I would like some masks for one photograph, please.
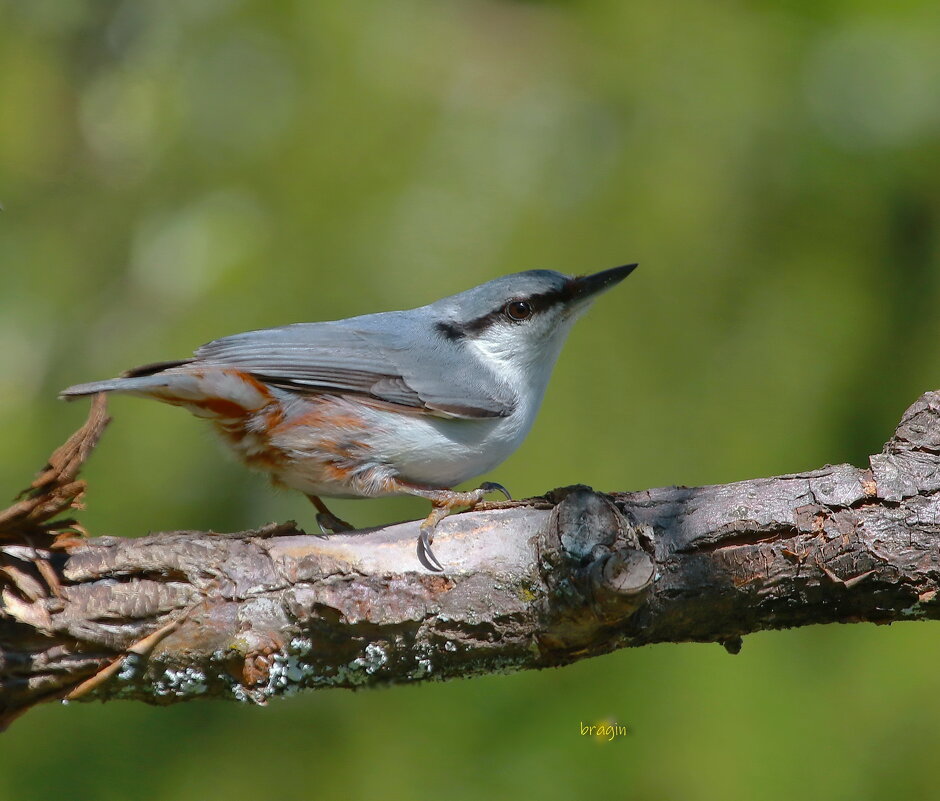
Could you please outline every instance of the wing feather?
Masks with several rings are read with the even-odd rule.
[[[468,355],[465,363],[453,358],[456,345],[428,335],[406,312],[389,312],[327,323],[304,323],[243,333],[210,342],[197,350],[194,366],[211,365],[235,367],[276,386],[299,392],[335,391],[365,394],[380,400],[440,416],[472,419],[509,416],[514,408],[514,398],[509,387],[492,387],[494,380]]]

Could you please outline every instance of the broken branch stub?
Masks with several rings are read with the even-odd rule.
[[[611,626],[622,624],[639,608],[653,582],[655,568],[651,557],[653,533],[649,526],[632,521],[609,498],[583,485],[553,491],[548,497],[558,503],[538,540],[538,561],[545,594],[540,603],[542,630],[539,636],[540,646],[551,651],[596,646],[618,633],[609,631]]]

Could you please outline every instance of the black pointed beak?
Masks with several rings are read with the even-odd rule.
[[[586,276],[579,276],[571,279],[570,288],[572,299],[579,300],[586,299],[605,292],[626,278],[639,265],[633,264],[617,267]]]

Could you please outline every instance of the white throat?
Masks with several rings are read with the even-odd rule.
[[[521,413],[531,423],[540,405],[554,366],[566,338],[570,325],[548,331],[546,336],[534,343],[521,341],[516,332],[505,327],[493,327],[480,336],[466,341],[465,345],[499,384],[507,388],[516,399]]]

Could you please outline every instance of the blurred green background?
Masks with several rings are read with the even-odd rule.
[[[608,490],[724,482],[847,461],[863,465],[921,391],[940,388],[940,6],[934,0],[742,2],[243,2],[232,0],[0,0],[0,442],[0,489],[11,497],[84,417],[86,404],[60,404],[57,390],[150,361],[185,356],[200,343],[240,330],[420,305],[507,272],[537,267],[584,273],[638,260],[641,268],[578,324],[557,368],[539,419],[526,444],[492,476],[522,496],[577,481]],[[735,658],[716,645],[667,645],[618,653],[558,670],[369,692],[322,691],[259,709],[203,702],[159,710],[130,704],[47,706],[31,712],[0,739],[0,799],[181,799],[332,796],[399,799],[446,797],[746,799],[929,797],[940,781],[937,627],[917,622],[885,628],[859,625],[754,635]],[[300,495],[277,492],[227,457],[203,423],[171,407],[118,397],[110,406],[115,419],[86,472],[91,488],[82,520],[96,534],[181,528],[241,529],[291,517],[311,527],[313,511]],[[336,503],[337,513],[365,526],[426,513],[418,500]],[[606,744],[579,735],[579,724],[601,721],[626,724],[630,735]]]

